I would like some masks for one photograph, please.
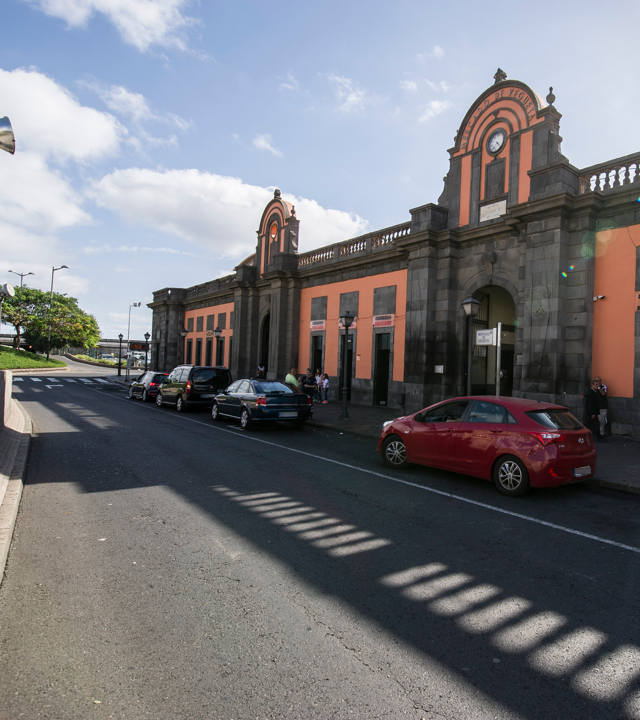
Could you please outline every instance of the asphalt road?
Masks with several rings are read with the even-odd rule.
[[[640,542],[639,497],[579,486],[534,492],[521,499],[503,498],[487,482],[418,467],[398,473],[384,469],[370,440],[312,429],[262,428],[246,434],[231,423],[213,424],[206,413],[186,414],[127,399],[123,390],[72,372],[50,382],[25,376],[13,390],[33,419],[35,432],[25,488],[0,600],[0,718],[123,718],[247,720],[341,718],[552,719],[640,718]]]

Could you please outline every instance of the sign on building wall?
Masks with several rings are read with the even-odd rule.
[[[483,346],[489,346],[496,345],[496,329],[476,330],[476,345]]]
[[[373,316],[373,328],[390,327],[394,326],[394,314],[388,314],[386,315],[379,315]]]
[[[316,320],[314,321],[310,321],[310,330],[313,331],[324,331],[325,329],[325,320]]]
[[[506,200],[502,200],[494,203],[480,207],[480,222],[499,218],[506,213]]]

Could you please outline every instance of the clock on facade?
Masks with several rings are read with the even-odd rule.
[[[504,130],[497,130],[490,135],[487,144],[487,150],[493,154],[497,154],[503,147],[505,143],[506,139],[506,134]]]

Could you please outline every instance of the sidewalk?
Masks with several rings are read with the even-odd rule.
[[[626,492],[640,493],[640,442],[618,436],[608,438],[608,444],[597,443],[598,459],[598,466],[595,478],[586,481],[590,484]],[[383,422],[402,415],[402,411],[397,408],[387,408],[376,406],[364,406],[348,403],[349,420],[338,420],[341,413],[341,403],[333,402],[326,405],[315,402],[313,420],[309,421],[308,425],[355,435],[377,441]]]

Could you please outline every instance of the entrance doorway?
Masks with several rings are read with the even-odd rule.
[[[268,370],[269,352],[270,328],[270,314],[267,314],[263,321],[261,331],[260,343],[259,364],[264,366],[265,374]]]
[[[311,368],[314,373],[318,368],[322,373],[323,369],[323,337],[319,335],[312,336],[311,361]]]
[[[375,362],[373,403],[377,405],[387,405],[388,399],[389,370],[390,366],[390,333],[380,333],[375,335]]]
[[[507,290],[499,286],[487,285],[473,293],[473,297],[481,303],[477,316],[473,320],[474,346],[475,344],[475,330],[496,328],[498,322],[502,322],[502,345],[501,360],[502,378],[500,382],[500,395],[511,396],[513,389],[513,374],[514,368],[516,312],[514,300]],[[472,359],[472,395],[496,395],[496,346],[475,346]],[[466,369],[464,381],[466,386]],[[466,347],[465,358],[468,357]]]
[[[346,379],[347,395],[347,400],[351,401],[351,390],[352,378],[354,337],[351,333],[348,338],[347,353]],[[344,362],[344,351],[345,335],[341,335],[340,340],[340,363],[341,367],[340,378],[340,386],[338,390],[338,394],[339,398],[342,398],[342,389],[345,385],[344,378],[344,369],[342,366]]]

